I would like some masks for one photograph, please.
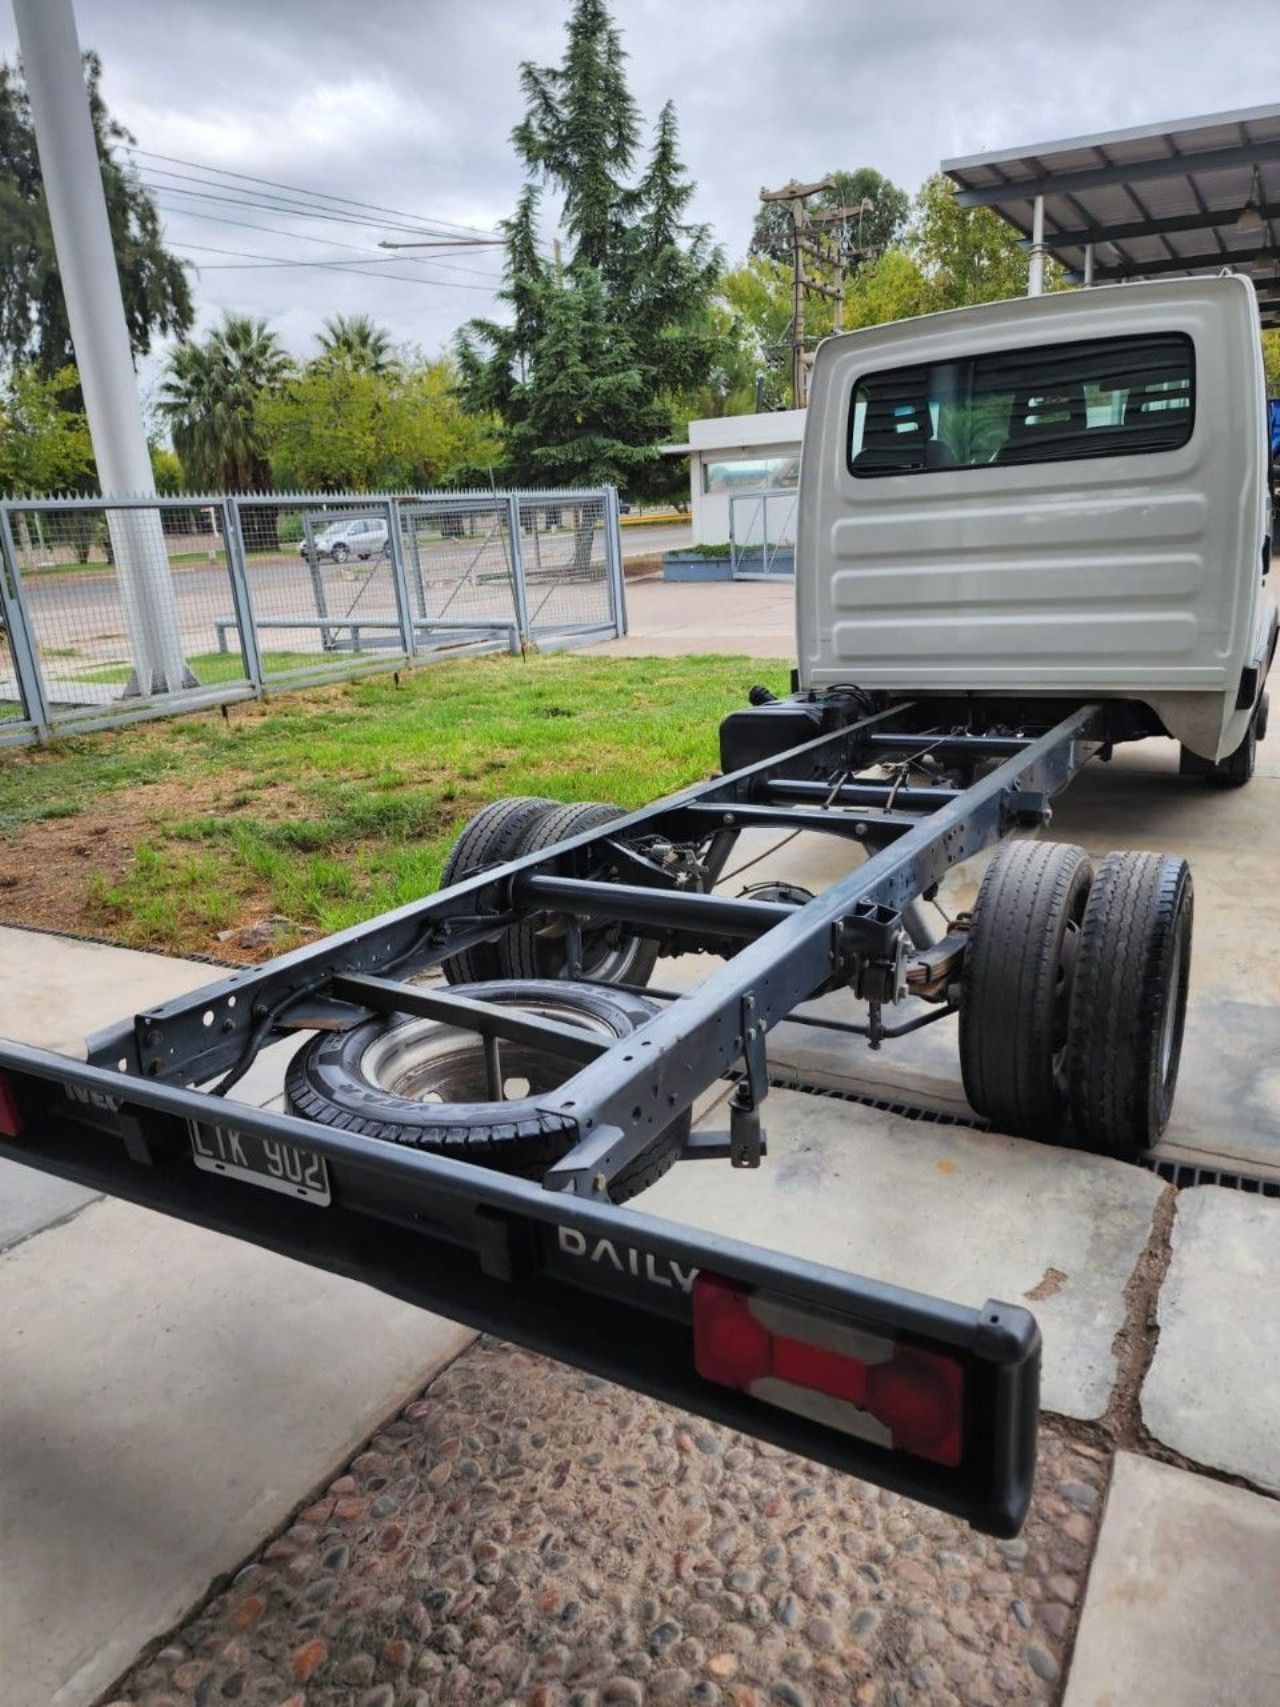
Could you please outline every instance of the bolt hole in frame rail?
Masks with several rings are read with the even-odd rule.
[[[609,1182],[712,1083],[734,1074],[728,1142],[689,1146],[752,1167],[762,1155],[767,1031],[820,992],[847,986],[869,1000],[872,1042],[910,1028],[879,1024],[880,1009],[911,991],[953,1012],[948,988],[964,939],[916,947],[902,916],[953,867],[1015,829],[1047,823],[1050,799],[1095,751],[1129,735],[1117,706],[1044,706],[1010,728],[1025,709],[947,700],[873,704],[865,694],[835,691],[778,703],[783,741],[801,727],[817,734],[556,846],[483,871],[437,894],[156,1007],[90,1038],[87,1062],[0,1042],[0,1155],[350,1277],[961,1516],[993,1534],[1014,1534],[1025,1516],[1034,1471],[1040,1339],[1033,1316],[1017,1305],[965,1307],[664,1221],[609,1201]],[[543,1101],[575,1138],[540,1184],[221,1097],[268,1041],[302,1031],[346,1029],[378,1013],[417,1013],[482,1035],[547,1045],[575,1068]],[[726,963],[627,1037],[613,1041],[518,1009],[404,981],[534,915],[625,924],[671,953],[713,951]],[[863,844],[867,858],[819,896],[798,904],[708,894],[742,829],[821,830]],[[266,1191],[208,1158],[227,1153],[228,1141],[324,1159],[324,1193]],[[911,786],[908,769],[929,757],[937,777]]]

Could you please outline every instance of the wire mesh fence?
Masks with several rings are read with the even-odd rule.
[[[575,638],[597,634],[611,625],[608,497],[599,493],[568,504],[550,496],[521,499],[519,510],[525,576],[529,601],[529,631],[540,644],[571,645]]]
[[[594,492],[416,494],[402,497],[278,494],[176,498],[23,500],[0,502],[0,744],[189,709],[285,686],[470,652],[572,645],[626,631],[616,493]]]

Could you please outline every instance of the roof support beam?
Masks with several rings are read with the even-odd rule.
[[[996,206],[1014,201],[1028,201],[1035,197],[1145,181],[1199,175],[1235,169],[1246,170],[1258,164],[1280,160],[1280,139],[1093,167],[979,187],[958,189],[955,200],[962,206]]]
[[[1243,268],[1251,263],[1280,262],[1280,254],[1268,247],[1231,251],[1225,254],[1216,250],[1149,262],[1127,260],[1103,267],[1095,264],[1094,281],[1155,277],[1161,275],[1224,268]]]
[[[1115,224],[1107,223],[1067,230],[1050,230],[1046,239],[1053,248],[1077,247],[1092,243],[1100,246],[1107,243],[1229,226],[1238,214],[1238,209],[1229,208],[1221,211],[1197,212],[1166,218]],[[1280,202],[1262,206],[1260,212],[1264,221],[1280,217]],[[1031,239],[1024,237],[1018,240],[1018,246],[1025,251],[1031,249]]]

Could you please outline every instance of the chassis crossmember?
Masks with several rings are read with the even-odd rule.
[[[946,981],[963,943],[922,947],[909,930],[910,910],[954,866],[1016,829],[1048,822],[1051,800],[1092,753],[1131,732],[1114,706],[1054,706],[1015,722],[964,703],[922,700],[870,709],[862,695],[833,693],[805,708],[818,734],[572,839],[475,874],[433,896],[145,1011],[91,1038],[87,1062],[0,1042],[0,1155],[368,1283],[958,1514],[994,1534],[1014,1533],[1027,1510],[1035,1453],[1040,1334],[1026,1309],[989,1302],[970,1309],[656,1219],[610,1201],[610,1182],[715,1080],[736,1075],[725,1143],[697,1133],[687,1151],[759,1163],[768,1031],[825,989],[852,988],[869,1001],[871,1041],[893,1035],[880,1010],[915,989],[950,1011]],[[419,1014],[492,1039],[546,1046],[572,1067],[544,1101],[573,1137],[540,1184],[230,1099],[225,1093],[267,1041],[302,1031],[341,1030],[390,1013]],[[617,1041],[514,1007],[410,980],[527,919],[560,920],[573,953],[584,925],[603,920],[659,940],[664,952],[712,951],[726,963]],[[735,898],[709,893],[744,829],[817,830],[863,844],[866,859],[821,894],[806,900]],[[194,1166],[193,1143],[217,1134],[323,1158],[330,1186],[321,1206]]]

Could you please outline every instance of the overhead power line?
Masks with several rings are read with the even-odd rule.
[[[380,217],[372,219],[289,201],[283,198],[251,197],[249,192],[237,190],[234,186],[221,185],[211,188],[188,188],[178,183],[164,183],[143,174],[141,181],[150,190],[238,207],[251,207],[292,216],[363,229],[371,227],[394,230],[425,238],[434,235],[419,226],[392,222]],[[187,177],[192,184],[207,185],[212,181]]]
[[[126,144],[126,151],[138,157],[186,167],[220,178],[228,178],[343,206],[376,213],[420,226],[437,226],[456,231],[488,237],[501,236],[496,230],[470,226],[429,216],[422,216],[326,192],[320,191],[138,148]]]
[[[266,256],[253,252],[221,248],[207,245],[177,242],[171,247],[195,252],[244,257],[244,261],[236,265],[212,263],[194,263],[201,271],[220,270],[261,270],[285,268],[313,268],[350,273],[360,277],[432,287],[479,292],[492,296],[495,292],[483,286],[425,277],[366,271],[369,267],[383,267],[397,264],[397,257],[371,258],[365,263],[351,263],[318,259],[305,260]]]
[[[310,234],[209,213],[204,211],[172,206],[159,200],[157,205],[166,213],[204,222],[211,222],[284,237],[290,240],[336,248],[353,253],[376,256],[373,246],[348,243],[327,236],[319,237]],[[441,260],[406,255],[402,259],[416,265],[462,273],[479,278],[498,280],[500,274]]]

